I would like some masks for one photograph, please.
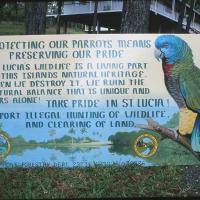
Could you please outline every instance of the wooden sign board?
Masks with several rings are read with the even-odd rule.
[[[199,129],[200,91],[199,87],[200,81],[200,61],[198,56],[200,49],[198,43],[200,35],[169,35],[147,34],[113,34],[109,35],[67,35],[17,36],[0,36],[0,121],[1,125],[0,138],[0,151],[1,167],[20,166],[24,167],[37,166],[55,166],[68,167],[94,165],[94,163],[105,164],[133,162],[147,166],[152,165],[163,165],[198,164],[198,159],[194,156],[196,151],[200,151],[199,144]],[[187,148],[182,145],[180,138],[190,138]],[[172,137],[166,134],[172,129]]]

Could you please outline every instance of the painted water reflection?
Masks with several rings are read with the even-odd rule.
[[[129,153],[113,151],[113,146],[91,147],[58,147],[52,148],[42,147],[36,146],[38,147],[26,148],[19,150],[12,151],[10,155],[1,163],[1,167],[17,165],[18,166],[29,166],[29,164],[37,165],[37,163],[45,163],[51,166],[56,166],[63,165],[63,167],[70,167],[79,166],[81,167],[90,165],[91,167],[95,164],[104,164],[106,165],[116,163],[123,164],[128,162],[132,162],[148,166],[152,164],[140,158],[134,156]]]

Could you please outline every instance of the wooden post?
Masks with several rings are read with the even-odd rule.
[[[186,8],[184,3],[182,2],[177,2],[179,6],[178,5],[178,10],[179,14],[177,28],[176,32],[178,33],[182,33],[183,32],[182,29],[183,20],[185,15],[185,8]]]
[[[62,1],[60,0],[58,2],[58,10],[57,21],[56,34],[60,34],[61,18],[60,20],[60,18],[62,5]]]
[[[68,33],[67,32],[67,29],[68,23],[65,19],[64,22],[64,34]]]
[[[90,35],[91,31],[91,25],[89,25],[88,28],[88,32]]]
[[[57,15],[57,21],[56,34],[60,34],[60,15]]]
[[[93,33],[95,33],[96,32],[97,20],[98,4],[98,1],[95,1],[94,11],[93,20]]]
[[[190,6],[189,15],[187,20],[186,31],[187,32],[189,33],[190,27],[194,12],[194,7],[195,1],[193,0],[191,0]]]
[[[174,18],[175,20],[175,6],[176,0],[173,0],[172,5],[172,10]]]
[[[162,31],[162,26],[163,25],[159,24],[158,33],[161,33]]]
[[[99,34],[101,30],[101,27],[100,22],[101,21],[97,20],[97,34]]]

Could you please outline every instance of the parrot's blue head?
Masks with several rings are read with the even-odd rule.
[[[180,38],[180,37],[173,35],[162,35],[158,37],[155,42],[156,51],[155,52],[155,56],[158,60],[161,59],[165,61],[165,63],[170,64],[175,64],[180,61],[183,61],[186,57],[187,56],[192,56],[192,53],[190,48],[185,41]]]

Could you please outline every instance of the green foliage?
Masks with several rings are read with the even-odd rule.
[[[55,139],[55,142],[58,143],[70,143],[71,141],[71,137],[66,135],[63,136],[63,137]],[[51,142],[50,140],[49,142]]]
[[[200,1],[198,0],[196,0],[195,9],[198,11],[200,11]],[[191,2],[193,1],[189,0],[182,0],[183,2],[184,3],[188,3],[186,4],[191,5]]]
[[[76,131],[74,131],[76,130],[72,128],[68,130],[68,133],[74,135]]]
[[[34,140],[29,140],[28,144],[29,143],[31,145],[37,145],[37,142]]]
[[[59,13],[58,12],[58,8],[57,1],[52,1],[48,2],[48,13],[55,14]]]
[[[132,144],[134,137],[136,133],[137,132],[118,132],[114,135],[109,136],[108,140],[112,142],[114,145],[129,146]]]
[[[94,140],[88,137],[86,137],[84,138],[85,142],[89,142],[87,143],[92,142],[94,141]]]
[[[19,22],[24,21],[24,16],[25,18],[24,11],[24,3],[16,2],[12,2],[8,3],[2,3],[0,6],[0,21],[15,21]]]
[[[109,136],[108,140],[112,142],[114,145],[121,146],[132,146],[134,141],[135,141],[137,137],[144,133],[148,133],[154,136],[159,139],[160,139],[160,135],[155,132],[146,130],[141,130],[137,132],[117,132],[116,134]]]
[[[7,21],[4,21],[0,22],[0,35],[24,35],[25,31],[25,27],[24,22]],[[83,34],[84,32],[79,28],[69,27],[67,31],[67,33],[72,34]],[[54,25],[48,25],[46,29],[46,34],[56,34],[56,26]]]
[[[12,142],[13,146],[17,146],[26,145],[27,143],[23,137],[21,136],[17,136],[12,138]]]
[[[10,138],[9,134],[1,129],[0,132],[0,134],[2,134],[9,138]]]
[[[192,153],[180,144],[170,139],[159,140],[159,144],[157,152],[153,157],[147,159],[147,161],[148,161],[154,164],[163,166],[168,165],[194,165],[199,164],[199,160],[195,157],[194,157]]]

